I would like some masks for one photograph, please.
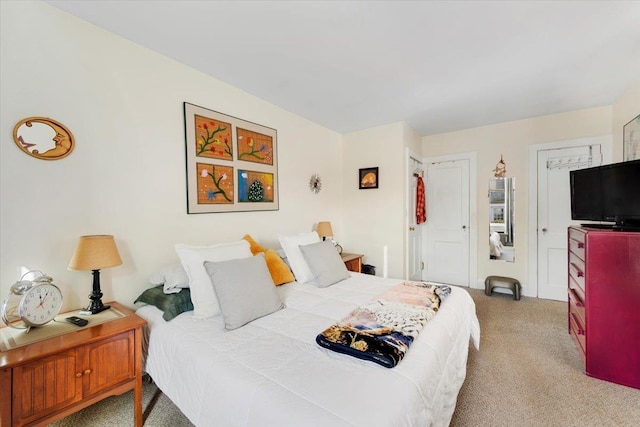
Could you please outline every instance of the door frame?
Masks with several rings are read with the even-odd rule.
[[[537,184],[538,180],[538,152],[554,149],[570,148],[579,146],[600,144],[602,148],[603,164],[608,164],[612,162],[612,134],[555,141],[551,142],[529,145],[528,150],[529,166],[528,181],[528,203],[527,246],[528,254],[527,258],[528,280],[528,286],[524,286],[524,295],[538,298],[538,235],[537,231],[538,197],[538,188]]]
[[[445,155],[434,157],[426,157],[422,159],[423,167],[427,168],[430,163],[446,162],[460,160],[468,160],[469,164],[469,242],[469,287],[479,289],[484,287],[484,281],[481,287],[478,278],[478,255],[477,198],[478,191],[477,182],[477,152],[466,152],[455,154]],[[421,231],[422,249],[423,257],[426,252],[426,227],[422,227]]]
[[[405,189],[405,201],[404,238],[405,253],[404,278],[405,280],[409,280],[409,275],[411,259],[410,254],[410,248],[409,227],[411,223],[411,216],[416,214],[410,210],[411,198],[415,196],[411,193],[412,189],[412,178],[409,174],[411,169],[412,159],[419,161],[424,165],[422,157],[408,148],[405,148],[405,174],[406,178]],[[424,238],[424,234],[422,224],[418,225],[420,232],[421,262],[424,262],[424,253],[423,249],[424,245],[422,239]],[[421,271],[421,280],[423,275]]]

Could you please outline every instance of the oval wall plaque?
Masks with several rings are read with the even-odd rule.
[[[73,135],[66,127],[56,120],[44,117],[29,117],[22,120],[15,125],[13,132],[14,141],[21,150],[32,157],[45,160],[58,160],[63,158],[70,154],[73,150],[75,145]]]

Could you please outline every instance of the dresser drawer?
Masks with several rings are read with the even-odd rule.
[[[569,232],[569,239],[568,243],[570,252],[574,253],[578,257],[583,260],[585,260],[585,234],[579,230],[570,227]]]
[[[572,252],[569,252],[569,265],[568,267],[569,271],[570,283],[571,285],[571,278],[575,284],[582,290],[582,295],[586,294],[585,293],[585,265],[584,261],[579,258]]]
[[[586,361],[586,330],[584,325],[584,321],[580,318],[580,314],[575,305],[569,304],[569,313],[568,317],[570,334],[576,343],[578,348],[579,348],[581,357]]]
[[[577,291],[569,287],[568,297],[569,309],[570,313],[572,313],[577,316],[577,320],[578,324],[583,330],[586,329],[584,297],[579,294],[579,290]]]

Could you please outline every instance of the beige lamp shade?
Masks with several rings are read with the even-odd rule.
[[[333,237],[333,233],[331,225],[331,223],[327,221],[322,221],[318,223],[317,230],[316,230],[319,236],[323,238],[328,237]]]
[[[113,235],[89,235],[80,237],[78,244],[68,267],[71,270],[98,270],[123,264],[122,263]]]

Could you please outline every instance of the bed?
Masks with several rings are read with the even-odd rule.
[[[150,304],[139,308],[137,314],[148,321],[148,336],[145,369],[157,385],[196,426],[218,425],[225,426],[448,426],[455,408],[457,396],[464,380],[470,341],[479,349],[480,331],[473,300],[465,289],[454,286],[435,317],[428,322],[400,363],[392,369],[322,348],[315,341],[318,334],[361,304],[365,304],[401,281],[350,272],[349,277],[323,289],[308,283],[291,282],[276,288],[284,304],[283,308],[231,331],[225,330],[221,315],[195,321],[193,311],[186,311],[169,321],[163,320],[163,312]]]

